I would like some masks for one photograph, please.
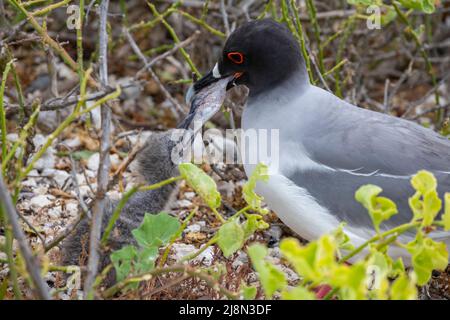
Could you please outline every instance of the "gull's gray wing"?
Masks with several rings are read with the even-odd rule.
[[[450,190],[450,141],[434,132],[409,121],[385,115],[353,106],[324,91],[317,89],[321,93],[304,101],[314,101],[304,108],[314,108],[314,113],[310,112],[304,117],[314,114],[314,118],[305,119],[300,126],[299,132],[303,146],[309,158],[326,170],[298,170],[290,173],[286,176],[298,185],[304,187],[321,204],[341,220],[345,220],[352,226],[370,228],[372,224],[365,210],[354,198],[355,191],[363,184],[374,184],[383,188],[383,195],[389,197],[397,204],[399,212],[384,225],[385,229],[411,220],[411,213],[407,199],[415,193],[409,181],[411,176],[420,170],[425,169],[434,173],[439,183],[438,191],[441,196]]]
[[[353,170],[357,173],[371,173],[375,172],[388,175],[411,175],[422,169],[437,172],[450,172],[450,140],[429,129],[423,127],[413,122],[353,106],[324,91],[320,91],[326,93],[320,100],[320,105],[316,105],[319,116],[311,124],[306,131],[302,132],[302,141],[305,148],[312,160],[336,169]]]

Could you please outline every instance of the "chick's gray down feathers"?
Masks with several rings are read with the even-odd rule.
[[[158,189],[140,192],[135,193],[124,206],[111,234],[108,246],[112,250],[120,249],[122,246],[135,243],[131,231],[139,226],[144,217],[145,213],[157,214],[166,207],[176,185],[173,183]],[[145,181],[147,185],[156,183],[177,175],[177,167],[172,163],[170,155],[172,150],[173,143],[170,139],[171,131],[160,133],[152,133],[146,142],[144,146],[139,152],[134,162],[135,168],[137,172]],[[81,221],[73,232],[62,244],[62,263],[65,265],[85,265],[87,258],[90,228],[90,219],[85,218]],[[102,222],[102,235],[112,215],[117,202],[108,200]],[[109,254],[102,254],[100,266],[101,269],[109,263]]]

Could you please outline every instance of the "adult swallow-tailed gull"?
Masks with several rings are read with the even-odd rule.
[[[190,99],[214,82],[227,80],[228,88],[234,85],[246,85],[249,89],[249,96],[243,113],[241,125],[243,129],[279,129],[279,166],[270,168],[270,177],[267,183],[258,183],[256,190],[282,221],[303,238],[312,240],[337,228],[342,221],[347,222],[345,230],[355,245],[359,245],[374,235],[372,222],[366,210],[354,199],[355,191],[363,184],[374,184],[381,187],[384,195],[392,199],[397,205],[399,212],[381,226],[382,231],[410,221],[412,216],[407,199],[415,193],[410,183],[411,177],[421,169],[432,171],[438,181],[440,195],[450,190],[450,141],[431,130],[409,121],[357,107],[310,83],[303,58],[298,43],[286,27],[270,19],[264,19],[247,23],[234,31],[226,41],[222,55],[213,69],[195,84],[188,95]],[[450,244],[450,234],[440,231],[431,235]],[[255,165],[243,163],[246,173],[250,175]],[[395,248],[390,252],[394,256],[404,256],[403,250]],[[402,235],[401,240],[410,240],[414,234]]]

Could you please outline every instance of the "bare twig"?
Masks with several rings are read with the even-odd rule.
[[[415,120],[416,120],[423,116],[427,114],[432,113],[437,111],[446,110],[450,108],[450,103],[448,103],[446,104],[441,106],[437,106],[433,108],[429,109],[419,113],[414,116],[408,119]]]
[[[184,114],[186,113],[183,108],[171,94],[167,90],[161,82],[158,77],[154,72],[151,67],[148,66],[149,64],[148,60],[139,48],[135,41],[128,30],[124,29],[125,35],[131,47],[134,52],[147,67],[146,69],[150,74],[153,79],[159,86],[162,92],[175,108],[177,112],[175,114],[179,113]]]
[[[418,106],[422,104],[434,93],[440,88],[442,84],[446,82],[450,77],[450,72],[448,72],[445,76],[424,95],[419,99],[413,102],[408,106],[406,111],[402,116],[402,118],[407,118],[414,109]]]
[[[238,294],[227,289],[219,285],[218,281],[208,274],[200,269],[195,269],[189,266],[185,265],[175,265],[170,267],[160,268],[156,268],[148,272],[141,275],[130,277],[118,283],[104,291],[103,296],[107,298],[112,296],[116,293],[124,288],[127,284],[139,282],[149,280],[153,277],[163,274],[170,273],[182,273],[190,277],[194,277],[199,279],[203,281],[210,287],[214,289],[224,296],[231,300],[235,300],[239,298]]]
[[[230,33],[230,27],[228,18],[227,9],[225,5],[225,1],[224,0],[220,0],[220,11],[222,16],[225,29],[225,30],[227,37]]]
[[[191,43],[200,35],[200,31],[196,30],[194,34],[185,40],[177,44],[171,49],[154,58],[143,66],[136,74],[135,78],[137,78],[144,72],[150,68],[156,63],[172,55],[178,51],[179,49],[187,46]]]
[[[43,111],[52,111],[61,109],[77,104],[80,100],[82,96],[76,95],[69,95],[64,97],[52,98],[42,104],[40,110]],[[100,99],[117,90],[114,88],[108,87],[101,90],[91,94],[86,95],[83,100],[86,101],[91,101],[95,100]],[[6,116],[12,115],[19,111],[20,105],[11,105],[5,104],[6,106],[5,110]],[[132,87],[139,86],[144,81],[137,81],[124,84],[120,86],[121,90]],[[32,104],[25,105],[26,110],[32,110]]]
[[[48,287],[42,278],[40,272],[40,268],[28,244],[24,233],[19,223],[17,213],[1,174],[0,175],[0,197],[1,201],[4,205],[5,210],[4,211],[12,228],[14,236],[18,242],[21,252],[26,264],[27,270],[35,287],[37,296],[41,299],[50,300],[51,298]]]
[[[93,209],[93,213],[90,236],[89,248],[88,272],[84,287],[84,297],[89,298],[93,296],[92,288],[98,271],[99,261],[99,242],[101,234],[101,229],[104,212],[107,200],[106,195],[109,177],[110,162],[109,153],[111,142],[110,136],[111,126],[111,110],[107,104],[101,105],[101,121],[102,131],[100,147],[100,159],[98,171],[98,183],[96,197]],[[107,30],[107,15],[109,4],[109,0],[102,0],[100,7],[99,47],[99,74],[102,87],[107,87],[108,83],[107,52],[108,39]]]

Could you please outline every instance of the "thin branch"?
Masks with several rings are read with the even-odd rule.
[[[40,108],[40,111],[52,111],[62,109],[76,104],[80,101],[81,97],[80,95],[70,95],[64,97],[52,98],[43,103]],[[84,96],[83,101],[90,101],[100,99],[106,96],[115,91],[117,88],[108,87],[101,90],[91,94]],[[19,105],[13,105],[5,104],[6,108],[5,109],[6,116],[9,116],[18,112],[20,107]],[[140,86],[143,81],[132,82],[120,85],[121,91],[124,89],[137,86]],[[31,110],[33,104],[25,105],[25,110]]]
[[[220,10],[222,17],[225,29],[225,30],[227,37],[230,33],[230,27],[228,18],[227,9],[225,5],[225,1],[224,0],[220,0]]]
[[[193,35],[179,43],[169,50],[154,58],[143,66],[136,74],[135,78],[137,78],[144,72],[149,68],[150,68],[156,63],[159,61],[164,59],[172,55],[178,51],[179,49],[187,46],[195,40],[200,35],[200,31],[196,30]]]
[[[84,297],[89,298],[93,296],[92,288],[98,272],[99,262],[99,242],[101,234],[101,229],[104,212],[107,200],[106,195],[109,177],[110,161],[109,153],[111,145],[111,140],[110,136],[111,128],[111,110],[107,104],[101,105],[101,123],[102,131],[100,147],[100,159],[98,171],[98,184],[95,202],[93,208],[93,215],[90,236],[89,249],[88,272],[84,287]],[[107,52],[108,39],[107,30],[107,15],[109,4],[109,0],[103,0],[100,5],[99,48],[99,71],[100,81],[103,88],[107,87],[108,83]]]
[[[4,211],[12,228],[14,236],[18,242],[20,250],[25,261],[26,267],[29,274],[34,285],[38,298],[47,300],[51,299],[47,285],[41,277],[41,270],[36,259],[33,255],[32,251],[27,242],[27,240],[18,220],[18,215],[3,179],[3,177],[0,173],[0,197],[5,209]]]
[[[146,57],[142,52],[138,46],[130,33],[128,29],[124,29],[125,35],[131,47],[134,52],[147,67],[146,69],[150,74],[153,79],[159,86],[162,92],[175,108],[178,112],[182,114],[182,115],[186,113],[183,108],[178,102],[167,90],[161,82],[157,75],[154,72],[151,67],[148,67],[149,63]]]

